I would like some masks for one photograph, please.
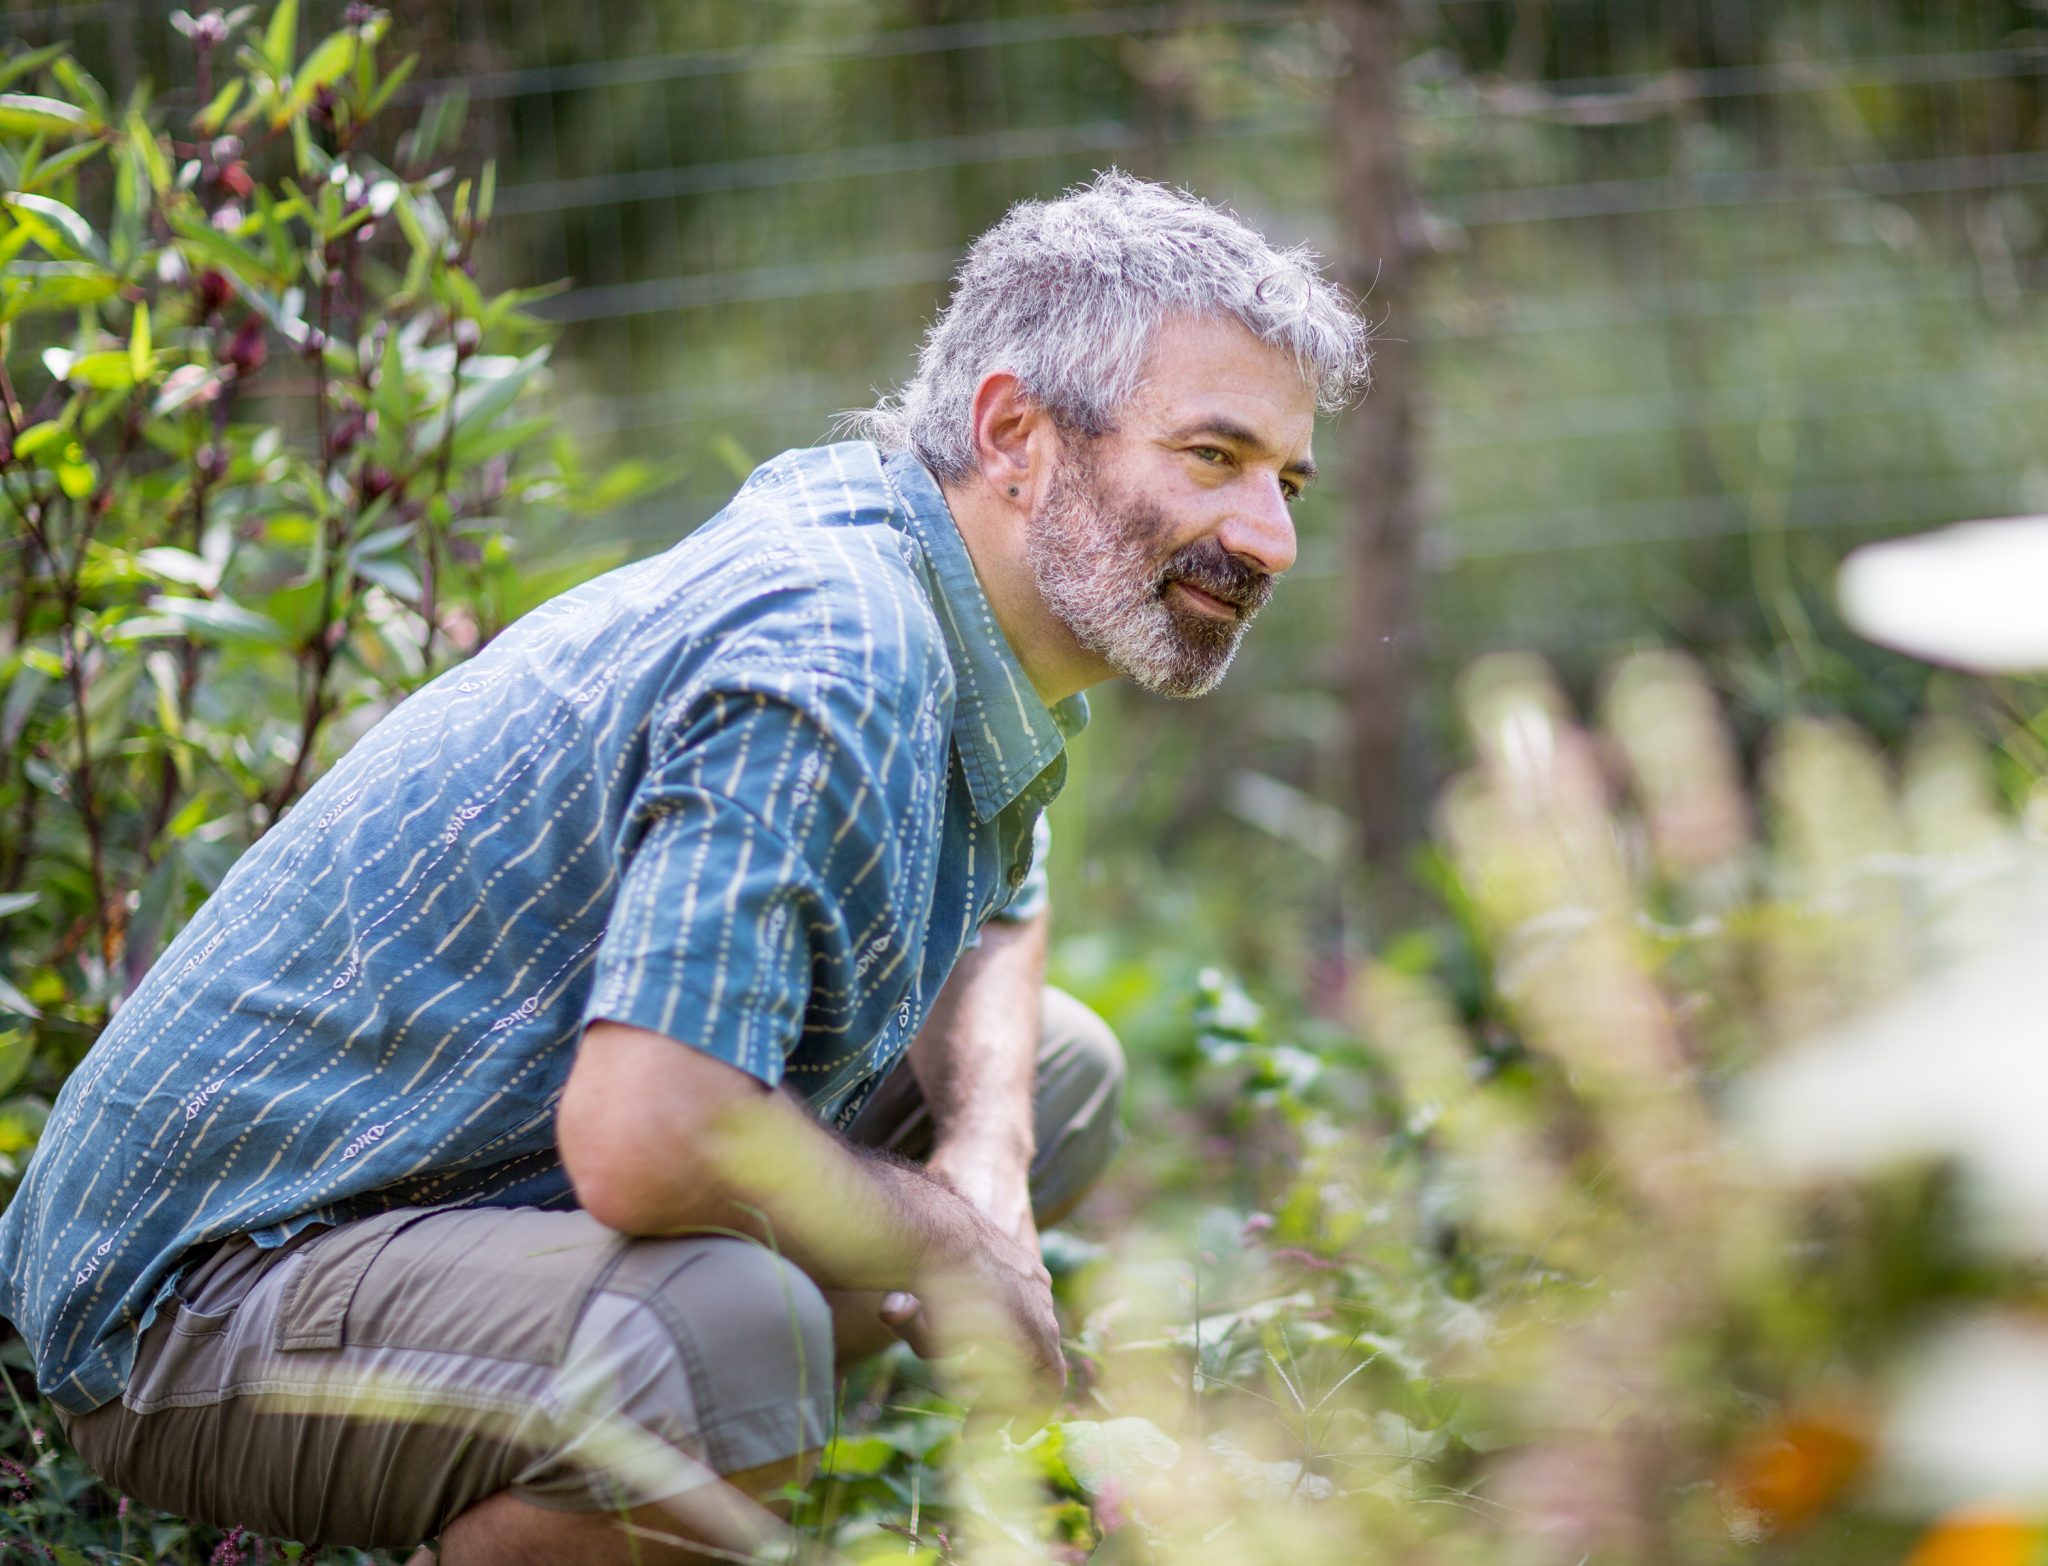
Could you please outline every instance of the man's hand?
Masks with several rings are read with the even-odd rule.
[[[912,1346],[949,1356],[971,1346],[983,1348],[975,1378],[1017,1407],[1042,1407],[1064,1382],[1049,1282],[1035,1248],[1000,1230],[964,1196],[922,1169],[849,1147],[820,1125],[798,1102],[712,1057],[660,1034],[601,1021],[588,1027],[557,1112],[557,1137],[566,1170],[586,1211],[622,1233],[654,1235],[701,1229],[734,1229],[769,1241],[826,1289],[904,1291],[920,1301]]]
[[[920,1297],[893,1295],[881,1304],[881,1320],[927,1358],[989,1332],[988,1305],[995,1304],[1010,1325],[1006,1337],[1023,1372],[1043,1392],[1056,1396],[1066,1382],[1049,1276],[1041,1262],[1028,1179],[1033,1151],[1034,1081],[1040,1026],[1047,921],[1042,916],[1021,922],[992,922],[983,928],[980,946],[963,955],[910,1052],[910,1062],[934,1123],[934,1145],[925,1167],[933,1179],[958,1195],[984,1220],[979,1252],[963,1286],[927,1285]]]
[[[1039,1256],[1034,1232],[1027,1244],[983,1219],[973,1259],[966,1267],[938,1270],[921,1284],[919,1293],[891,1292],[880,1303],[880,1318],[920,1356],[932,1360],[963,1356],[958,1375],[979,1388],[978,1403],[990,1392],[1004,1406],[1045,1411],[1055,1405],[1065,1388],[1066,1372],[1049,1276]]]

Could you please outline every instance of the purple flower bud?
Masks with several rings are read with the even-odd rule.
[[[198,280],[198,289],[203,313],[210,315],[221,308],[234,294],[235,290],[230,280],[220,270],[209,268],[202,273]]]
[[[476,320],[464,317],[453,322],[451,337],[459,360],[466,359],[475,353],[482,343],[482,328]]]
[[[363,439],[368,430],[369,422],[367,415],[360,409],[349,415],[333,428],[329,435],[328,448],[330,456],[338,458],[344,455]]]
[[[224,358],[241,374],[250,374],[262,368],[267,359],[268,348],[263,319],[253,314],[246,318],[231,340]]]

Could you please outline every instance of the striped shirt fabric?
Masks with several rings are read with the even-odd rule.
[[[119,1395],[147,1326],[194,1248],[242,1232],[275,1246],[301,1231],[405,1205],[574,1205],[554,1148],[553,1112],[584,1024],[606,1018],[667,1034],[772,1084],[787,1080],[825,1123],[844,1127],[905,1049],[958,956],[990,916],[1029,904],[1035,827],[1065,778],[1064,741],[1087,721],[1080,697],[1047,709],[1002,636],[938,486],[917,462],[853,442],[787,454],[757,469],[726,509],[668,552],[596,578],[540,607],[385,716],[239,862],[149,973],[63,1089],[20,1190],[0,1219],[0,1307],[34,1347],[39,1384],[60,1409],[79,1414]]]

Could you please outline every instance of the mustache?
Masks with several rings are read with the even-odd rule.
[[[1170,583],[1181,581],[1239,609],[1242,617],[1247,619],[1267,603],[1273,592],[1275,576],[1250,567],[1224,549],[1214,538],[1193,541],[1170,558],[1162,570],[1157,590],[1161,594]]]

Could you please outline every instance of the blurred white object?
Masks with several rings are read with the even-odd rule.
[[[1846,623],[1868,639],[1921,658],[1980,672],[2048,671],[2048,517],[2037,516],[1959,523],[1933,532],[1867,546],[1852,553],[1840,568],[1836,592]]]
[[[1995,1245],[2048,1256],[2048,1011],[2041,994],[2048,977],[2048,882],[2037,868],[2014,888],[2006,928],[2014,934],[2007,943],[1921,980],[1895,1000],[1807,1045],[1796,1046],[1751,1074],[1731,1095],[1732,1125],[1772,1172],[1796,1178],[1852,1175],[1900,1163],[1942,1159],[1958,1166],[1984,1238]]]
[[[1895,1509],[1918,1513],[1989,1502],[2031,1510],[2048,1500],[2048,1334],[2039,1322],[1987,1314],[1945,1326],[1910,1355],[1878,1441],[1879,1470],[1867,1488],[1873,1499]]]

